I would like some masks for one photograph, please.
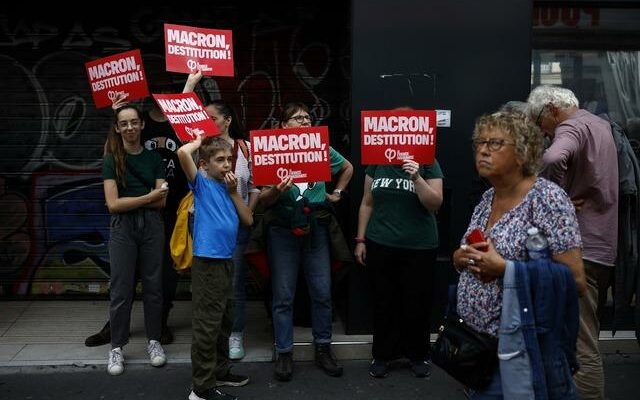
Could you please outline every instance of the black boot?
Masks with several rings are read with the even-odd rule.
[[[86,338],[85,342],[85,346],[90,347],[94,347],[109,344],[111,340],[110,321],[107,321],[103,328],[96,334],[90,336]]]
[[[276,378],[281,381],[290,381],[292,377],[293,362],[292,357],[292,352],[287,352],[285,353],[279,353],[275,364],[274,373]]]
[[[321,344],[317,343],[315,347],[315,361],[316,365],[322,369],[326,374],[333,377],[337,377],[342,376],[343,372],[343,368],[337,364],[335,357],[331,349],[331,345],[327,343],[323,343]]]

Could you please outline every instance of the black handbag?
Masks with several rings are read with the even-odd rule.
[[[473,389],[482,389],[488,386],[492,379],[498,364],[497,350],[498,346],[498,339],[489,335],[475,331],[470,327],[454,312],[450,310],[445,317],[443,324],[439,329],[438,337],[432,347],[432,361],[451,376],[466,386]]]

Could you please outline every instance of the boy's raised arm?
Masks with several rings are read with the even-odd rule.
[[[202,137],[198,134],[195,140],[180,147],[177,151],[178,156],[180,164],[189,182],[193,184],[195,182],[196,174],[198,173],[198,169],[192,157],[192,153],[197,150],[200,146],[202,141]]]

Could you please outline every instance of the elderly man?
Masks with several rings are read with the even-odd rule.
[[[598,288],[605,287],[616,257],[618,210],[618,175],[617,152],[609,123],[585,110],[579,108],[578,100],[572,91],[561,87],[539,86],[530,93],[528,100],[530,117],[552,141],[550,146],[544,153],[542,175],[563,187],[572,200],[576,209],[583,245],[583,260],[588,283],[587,293],[580,299],[580,327],[577,345],[577,354],[581,367],[575,378],[578,391],[581,399],[604,399],[604,375],[598,347],[599,321],[597,316]]]

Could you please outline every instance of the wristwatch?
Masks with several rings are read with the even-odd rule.
[[[343,190],[339,189],[335,189],[333,192],[333,194],[337,195],[339,197],[343,196],[342,195]]]

